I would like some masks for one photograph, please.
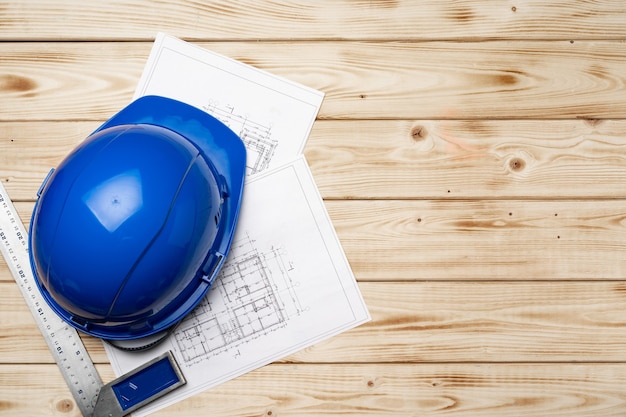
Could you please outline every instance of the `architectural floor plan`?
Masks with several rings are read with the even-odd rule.
[[[301,304],[296,291],[297,282],[294,278],[295,267],[288,259],[288,255],[285,249],[279,246],[274,246],[267,251],[262,252],[255,248],[253,240],[247,233],[245,237],[233,243],[237,255],[230,258],[222,269],[211,290],[211,296],[206,298],[175,330],[174,337],[177,347],[186,365],[208,360],[229,350],[235,357],[238,353],[237,347],[284,327],[291,318],[303,313],[305,309]]]

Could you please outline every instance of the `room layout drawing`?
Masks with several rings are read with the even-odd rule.
[[[295,267],[288,259],[288,255],[283,247],[272,247],[263,251],[256,248],[254,240],[246,232],[245,237],[233,243],[230,256],[224,265],[209,294],[192,313],[187,316],[174,332],[174,339],[186,365],[202,362],[227,352],[236,358],[237,346],[263,336],[288,325],[290,318],[305,313],[306,309],[301,305],[297,293],[298,284],[292,277]]]
[[[207,105],[203,106],[203,109],[226,125],[238,135],[244,143],[248,153],[247,164],[248,176],[260,172],[269,167],[272,158],[278,145],[278,141],[272,138],[272,127],[251,120],[248,115],[238,113],[233,105],[222,105],[216,101],[212,101]]]

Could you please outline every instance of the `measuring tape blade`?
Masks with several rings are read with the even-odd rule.
[[[76,330],[65,323],[49,306],[43,298],[35,281],[30,264],[27,233],[4,187],[0,182],[0,249],[15,280],[70,390],[77,405],[84,416],[92,416],[97,397],[102,386],[102,381]]]

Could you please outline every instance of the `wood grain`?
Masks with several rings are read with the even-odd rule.
[[[401,199],[450,198],[463,199],[524,198],[618,198],[626,196],[623,181],[626,175],[626,163],[623,136],[626,126],[623,120],[444,120],[350,121],[317,121],[305,150],[317,184],[326,199],[394,198]]]
[[[359,283],[372,317],[371,322],[283,359],[286,363],[468,363],[550,362],[555,363],[624,361],[624,347],[626,343],[626,285],[623,281],[618,283],[562,282],[454,282]],[[52,359],[14,283],[0,281],[0,335],[0,354],[2,363],[52,363]],[[84,340],[92,359],[98,363],[109,363],[100,341],[84,335]]]
[[[322,91],[327,95],[304,152],[372,316],[373,321],[164,409],[155,416],[476,416],[625,416],[626,348],[626,132],[626,8],[621,0],[523,1],[472,0],[440,1],[383,0],[319,1],[278,0],[85,2],[81,0],[0,0],[0,180],[16,203],[21,219],[28,223],[41,180],[83,138],[130,101],[158,30],[193,41],[199,45]],[[3,261],[0,257],[0,416],[76,416],[80,415]],[[82,337],[105,382],[114,377],[100,340]]]
[[[326,203],[342,244],[357,277],[361,280],[404,280],[427,279],[468,280],[558,280],[585,279],[620,280],[624,278],[626,263],[624,256],[624,214],[625,202],[621,200],[595,201],[492,201],[488,200],[430,201],[415,200],[401,201],[379,201],[330,201]]]
[[[277,42],[252,44],[243,42],[199,43],[199,45],[320,90],[326,94],[319,116],[323,119],[483,119],[506,118],[624,118],[626,114],[622,91],[625,85],[626,43],[620,41],[540,42],[493,41],[476,43],[452,42],[311,42],[301,43]],[[151,43],[9,43],[0,43],[3,65],[0,74],[0,121],[35,120],[102,120],[108,118],[129,102],[150,50]]]
[[[479,365],[473,364],[407,364],[329,365],[273,364],[252,372],[155,413],[154,416],[196,416],[200,413],[214,417],[259,416],[415,416],[461,416],[510,417],[523,415],[616,417],[623,415],[624,400],[622,387],[626,381],[626,364],[574,364],[567,366],[540,364]],[[55,365],[0,365],[0,380],[4,382],[0,397],[0,413],[17,417],[61,416],[78,417],[79,414]],[[108,365],[97,368],[106,381],[114,378]]]
[[[324,199],[510,199],[575,199],[605,199],[626,198],[626,188],[623,184],[626,177],[626,145],[623,140],[626,124],[623,120],[336,120],[318,120],[314,126],[304,152]],[[73,148],[99,126],[100,121],[50,123],[26,121],[22,122],[0,122],[0,179],[14,200],[32,200],[50,168],[56,167]]]
[[[626,37],[626,29],[623,24],[626,12],[620,0],[587,2],[582,0],[552,3],[535,0],[504,2],[492,0],[463,0],[451,2],[428,0],[417,2],[409,0],[347,1],[324,0],[313,3],[289,0],[271,1],[214,1],[205,3],[188,0],[174,3],[143,0],[127,4],[73,0],[48,1],[44,0],[28,1],[12,0],[3,2],[2,13],[3,23],[0,27],[0,40],[153,40],[156,31],[166,31],[176,36],[194,40],[273,40],[278,39],[301,40],[320,39],[333,41],[351,39],[439,40],[526,39],[613,39]]]

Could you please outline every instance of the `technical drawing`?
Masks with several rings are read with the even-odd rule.
[[[202,107],[203,109],[226,125],[238,135],[244,143],[248,152],[247,169],[249,175],[260,172],[269,167],[272,158],[278,145],[278,141],[272,138],[271,126],[266,126],[249,119],[248,115],[239,115],[234,106],[228,105],[220,105],[217,101],[212,101],[207,105]]]
[[[299,283],[293,281],[291,275],[295,267],[286,260],[287,255],[283,248],[273,247],[265,251],[260,251],[254,247],[255,242],[247,233],[245,237],[233,243],[230,256],[224,265],[208,296],[181,323],[174,332],[174,339],[186,365],[208,360],[212,357],[230,351],[236,356],[236,348],[242,344],[266,335],[288,325],[289,319],[306,311],[301,305],[296,292]]]

